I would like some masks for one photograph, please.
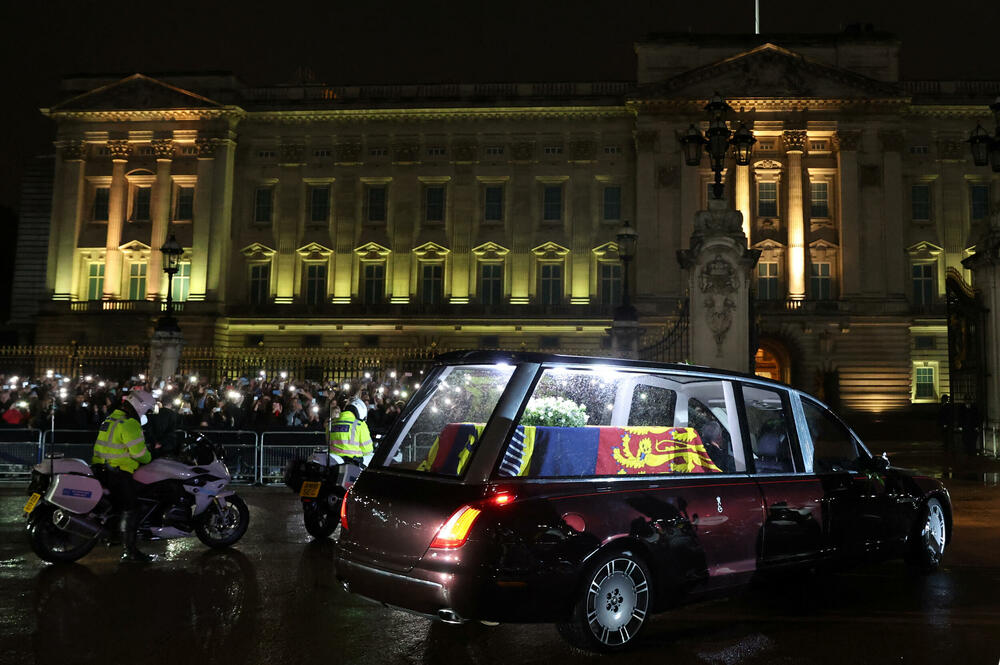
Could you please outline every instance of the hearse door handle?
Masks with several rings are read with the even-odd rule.
[[[613,490],[613,486],[607,485],[605,486],[598,486],[596,489],[597,492],[606,493],[606,492],[610,492]]]

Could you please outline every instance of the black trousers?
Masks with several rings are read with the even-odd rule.
[[[111,499],[115,510],[120,512],[133,509],[137,506],[137,500],[136,483],[131,473],[111,466],[104,465],[103,481],[111,493]]]

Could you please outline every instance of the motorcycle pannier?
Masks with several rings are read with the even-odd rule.
[[[84,514],[90,512],[97,504],[103,496],[103,489],[99,481],[92,476],[62,473],[55,476],[46,493],[45,499],[50,503],[64,509],[77,514]]]

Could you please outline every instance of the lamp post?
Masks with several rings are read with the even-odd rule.
[[[710,114],[709,127],[704,134],[692,123],[689,128],[679,139],[682,144],[686,165],[697,166],[701,163],[703,147],[708,152],[714,174],[713,195],[714,199],[722,199],[724,188],[722,181],[722,174],[730,147],[734,148],[733,153],[737,165],[744,166],[749,165],[753,145],[757,140],[743,122],[735,132],[729,129],[726,118],[727,114],[733,110],[717,92],[712,99],[704,108]]]
[[[634,228],[630,226],[629,221],[625,220],[623,225],[616,234],[616,238],[619,258],[622,263],[623,276],[622,289],[622,298],[620,306],[615,310],[614,319],[619,320],[629,320],[634,321],[638,319],[637,311],[630,301],[629,274],[629,263],[634,259],[638,235]]]
[[[990,136],[988,132],[980,125],[972,132],[968,140],[975,165],[980,167],[989,164],[994,172],[1000,172],[1000,96],[989,107],[994,114],[995,126],[994,136]]]
[[[176,332],[180,331],[178,322],[174,315],[172,295],[172,278],[178,272],[180,257],[183,253],[183,248],[172,233],[169,238],[160,249],[162,256],[163,264],[162,269],[167,275],[167,299],[165,315],[157,321],[156,331]]]

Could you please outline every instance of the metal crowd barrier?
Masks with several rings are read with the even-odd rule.
[[[285,467],[290,460],[297,458],[308,458],[314,448],[327,446],[327,433],[323,431],[270,431],[261,433],[259,444],[259,474],[256,482],[262,484],[282,482]]]
[[[40,460],[42,445],[42,437],[40,431],[23,428],[0,428],[0,480],[25,479],[29,476],[32,468]]]

